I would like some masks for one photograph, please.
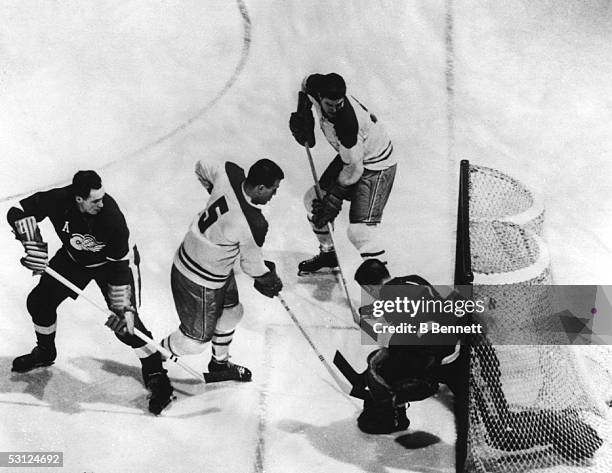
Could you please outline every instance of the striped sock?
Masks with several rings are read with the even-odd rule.
[[[231,330],[230,332],[221,333],[216,331],[213,335],[212,342],[212,354],[215,361],[220,363],[228,360],[229,356],[229,346],[233,338],[235,330]]]

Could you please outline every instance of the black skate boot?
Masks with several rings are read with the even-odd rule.
[[[12,369],[13,372],[24,373],[39,367],[46,367],[52,365],[56,357],[56,351],[54,346],[44,347],[38,345],[28,354],[17,357],[13,360]]]
[[[209,372],[203,374],[207,383],[220,382],[222,381],[233,380],[244,382],[249,382],[252,378],[252,373],[248,368],[232,363],[228,360],[222,362],[218,362],[212,358],[208,365]]]
[[[323,268],[329,268],[332,270],[338,269],[338,262],[335,250],[323,251],[311,258],[300,262],[298,266],[298,274],[299,276],[316,272]]]
[[[173,392],[173,388],[167,375],[165,370],[149,374],[145,378],[145,386],[150,391],[149,400],[149,411],[156,416],[160,414],[165,407],[169,405],[171,401],[175,399]]]

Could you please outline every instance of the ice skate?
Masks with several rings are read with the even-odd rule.
[[[55,347],[46,348],[37,345],[29,354],[23,355],[18,357],[13,360],[12,369],[13,372],[24,373],[36,368],[49,366],[53,364],[56,357],[56,352]]]
[[[245,382],[251,381],[252,377],[252,373],[248,368],[232,363],[228,360],[224,362],[218,362],[213,359],[212,358],[208,365],[209,372],[203,374],[207,383],[218,382],[230,380]]]
[[[160,414],[164,408],[168,406],[175,397],[173,394],[173,388],[165,371],[150,374],[145,377],[145,387],[150,391],[149,400],[149,411],[156,416]]]
[[[300,262],[298,266],[298,275],[301,276],[317,272],[322,269],[327,268],[333,272],[338,269],[338,262],[335,250],[327,252],[323,251],[311,258]]]

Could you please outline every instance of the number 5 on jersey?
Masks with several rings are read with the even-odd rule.
[[[198,222],[198,226],[201,233],[205,233],[205,232],[211,225],[217,221],[220,216],[229,211],[228,206],[226,200],[224,196],[222,196],[213,203],[207,210],[203,212]]]

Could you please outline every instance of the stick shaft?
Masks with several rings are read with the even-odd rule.
[[[169,351],[136,328],[134,328],[134,335],[146,343],[152,346],[168,359],[174,362],[201,382],[206,383],[203,375],[184,363]],[[48,266],[45,269],[45,273],[52,277],[76,293],[107,316],[111,312],[106,308],[99,304],[84,293],[84,291],[53,269]]]
[[[359,326],[360,320],[359,316],[354,307],[351,298],[341,265],[338,258],[338,265],[340,276],[341,284],[344,290],[354,323],[358,324]],[[308,159],[315,185],[315,191],[318,199],[322,199],[322,193],[319,185],[319,181],[310,149],[307,143],[305,147]],[[327,228],[331,242],[334,248],[336,247],[333,235],[333,227],[331,223],[327,223]]]
[[[341,379],[318,349],[300,323],[280,293],[277,297],[288,314],[296,326],[328,372],[332,377],[343,393],[348,394],[352,388],[349,388],[347,384]]]

